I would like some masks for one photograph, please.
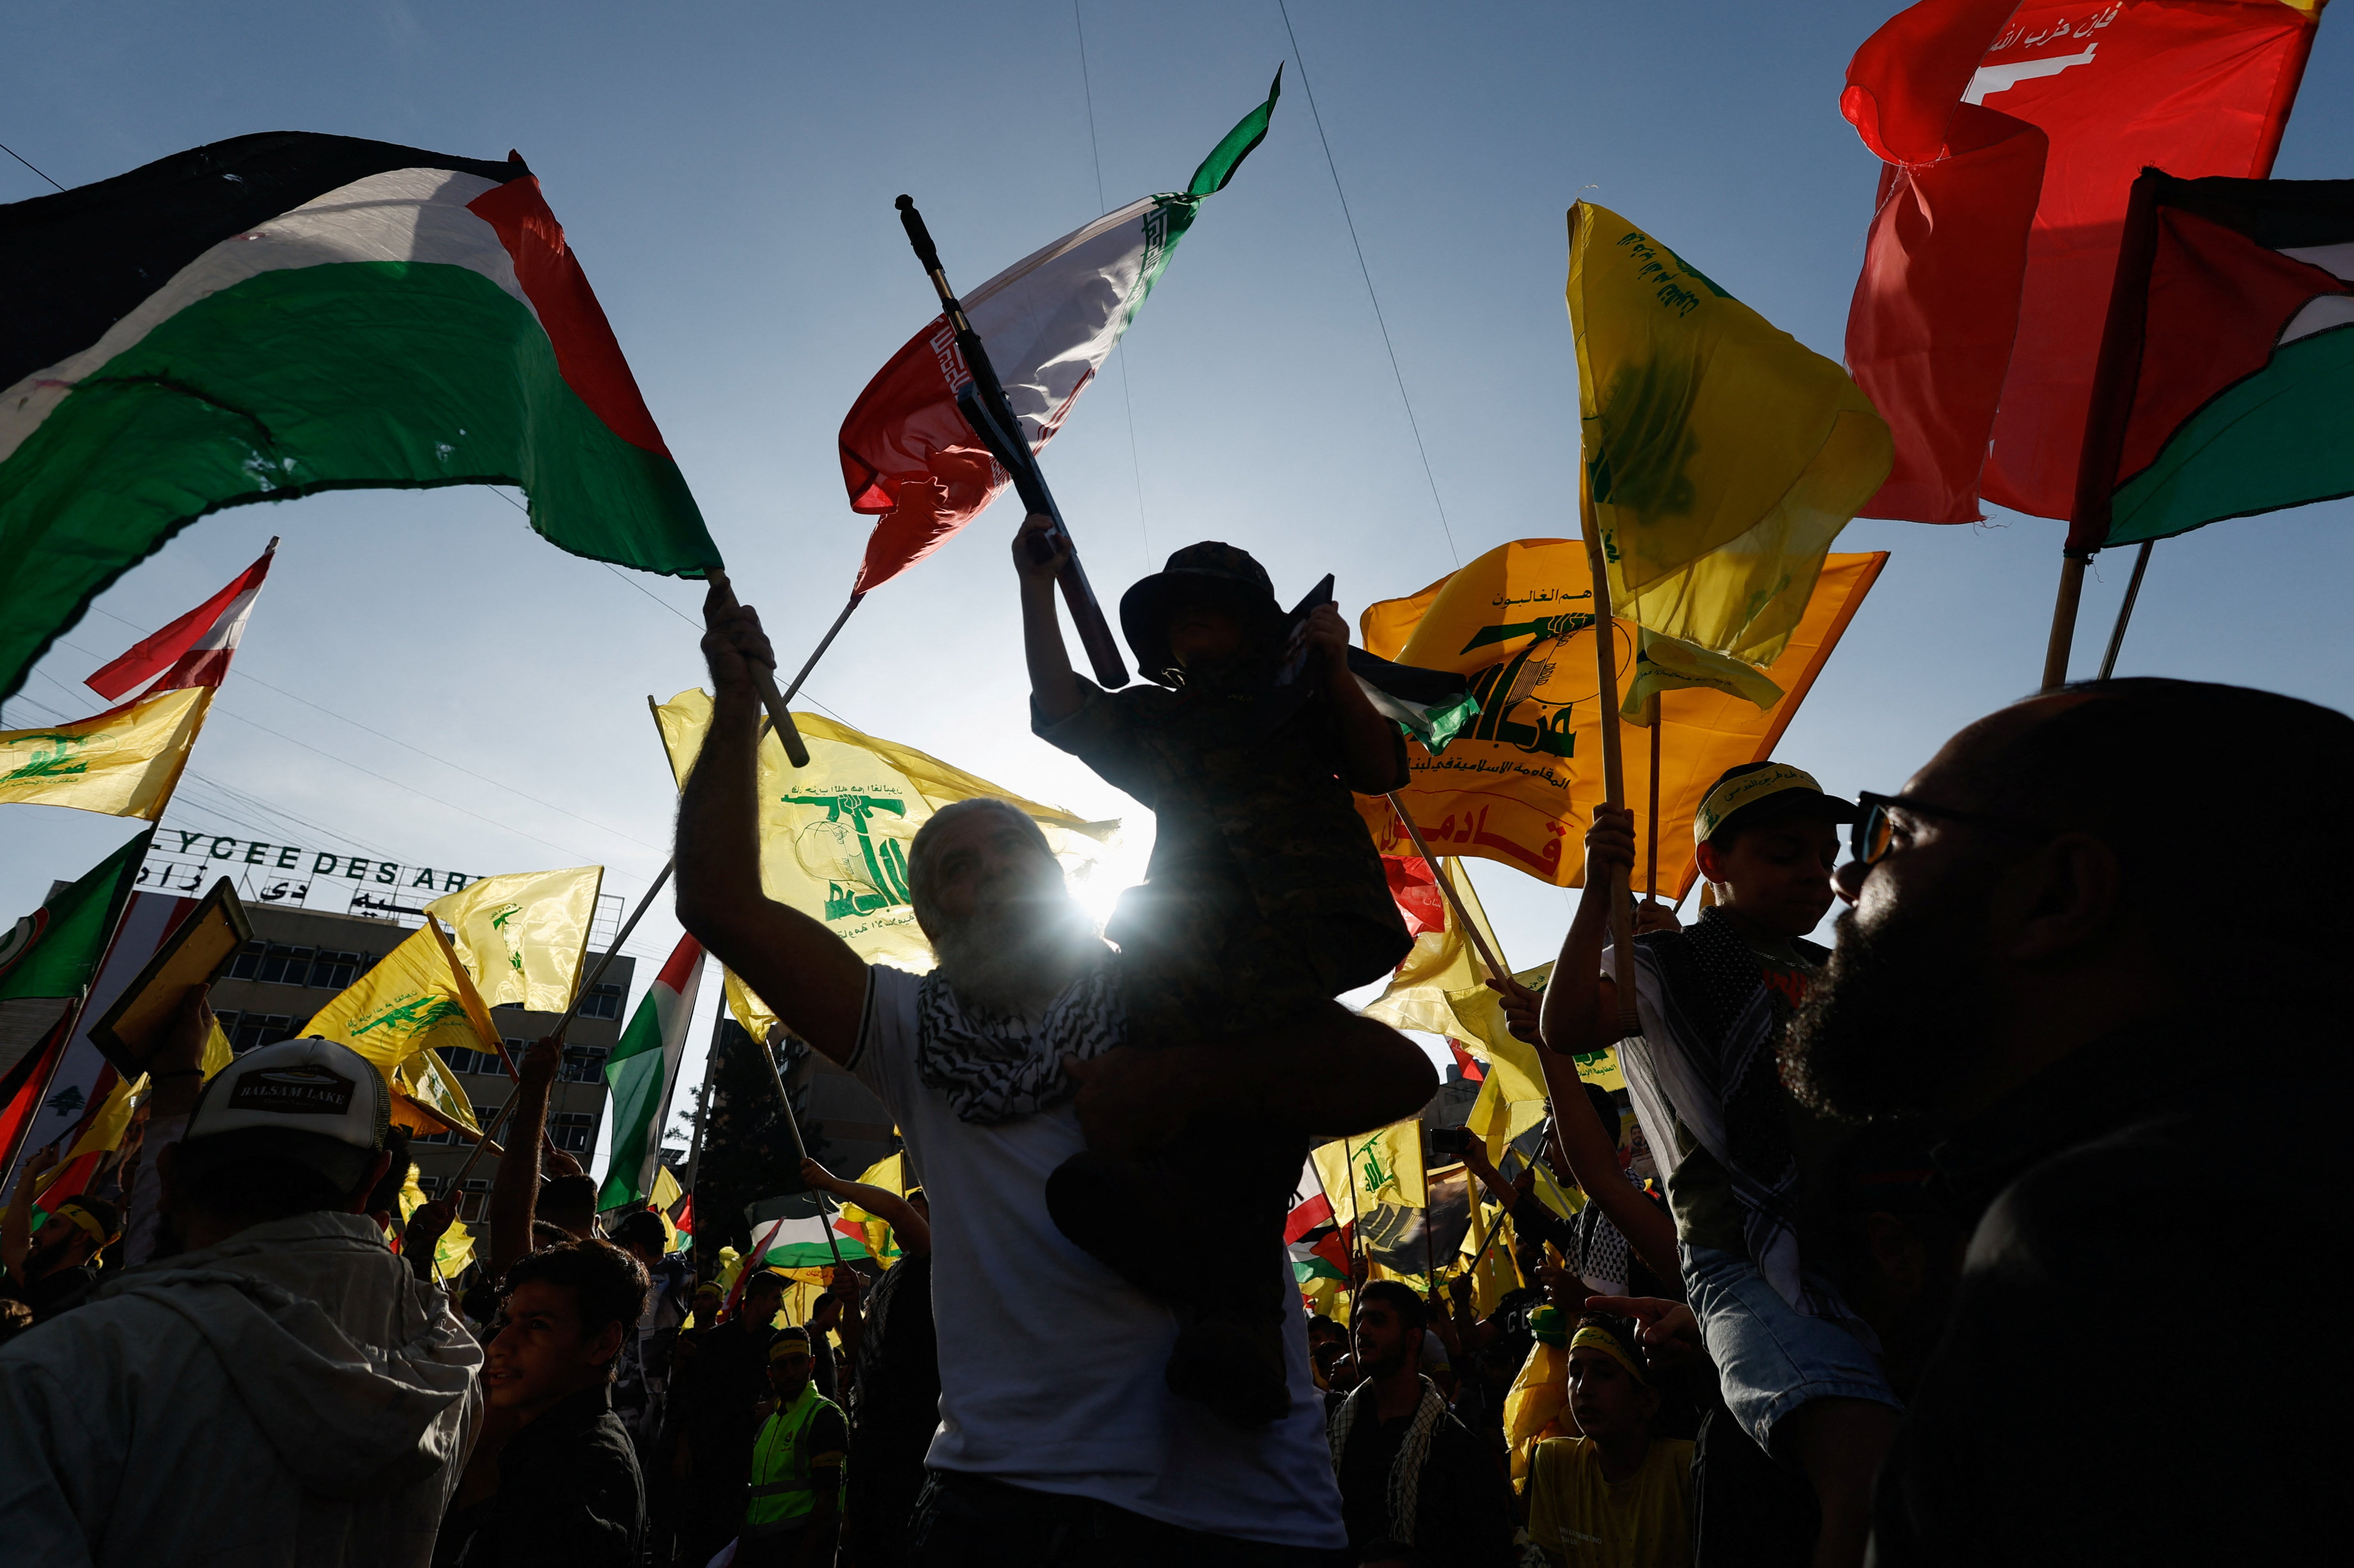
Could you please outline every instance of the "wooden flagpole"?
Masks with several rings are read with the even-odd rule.
[[[1661,694],[1655,691],[1649,698],[1648,714],[1649,727],[1649,824],[1646,835],[1647,861],[1647,902],[1656,903],[1658,893],[1660,779],[1662,740]]]
[[[1623,808],[1625,798],[1615,642],[1615,624],[1603,546],[1589,498],[1581,486],[1581,524],[1588,559],[1596,617],[1594,629],[1603,749],[1605,800],[1606,805]],[[1633,940],[1630,876],[1624,870],[1615,873],[1608,891],[1617,1012],[1623,1036],[1639,1033]]]
[[[1491,974],[1499,978],[1509,979],[1511,972],[1490,948],[1437,859],[1432,855],[1416,823],[1398,793],[1392,791],[1386,797],[1397,813],[1417,852],[1432,874],[1455,916]]]

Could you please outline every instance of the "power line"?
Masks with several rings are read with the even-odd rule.
[[[1346,223],[1416,446],[1450,551],[1459,567],[1460,558],[1433,471],[1365,259],[1320,116],[1288,10],[1286,0],[1278,2],[1303,87],[1343,212]]]
[[[403,738],[389,734],[232,666],[228,673],[239,681],[255,684],[363,731],[387,740],[406,750],[504,790],[525,800],[650,850],[660,851],[663,846],[649,843],[618,829],[530,794],[503,781],[461,765]],[[100,611],[143,634],[145,630],[111,612]],[[96,656],[60,638],[59,644],[91,658]]]
[[[699,634],[704,629],[703,624],[651,591],[626,573],[610,563],[600,562],[596,563],[655,604],[696,629]],[[804,683],[797,694],[806,698],[839,722],[848,726],[852,723],[821,699]],[[528,508],[497,487],[492,485],[491,492],[528,515]]]
[[[4,144],[0,144],[0,152],[6,152],[8,155],[49,184],[57,190],[62,193],[66,188],[39,168],[32,164],[24,157]]]
[[[1126,367],[1124,330],[1119,343],[1114,345],[1119,365],[1124,404],[1131,449],[1131,461],[1138,499],[1140,545],[1149,569],[1150,562],[1149,528],[1140,466],[1140,451],[1137,439],[1129,372]],[[1108,198],[1102,172],[1080,0],[1074,0],[1074,16],[1076,31],[1099,210],[1108,210]]]

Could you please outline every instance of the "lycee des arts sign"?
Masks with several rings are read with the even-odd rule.
[[[194,895],[220,876],[228,876],[245,900],[266,905],[283,904],[324,910],[391,916],[419,914],[423,904],[479,879],[479,874],[224,834],[167,827],[160,829],[138,878],[142,888]]]

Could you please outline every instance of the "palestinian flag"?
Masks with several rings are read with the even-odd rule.
[[[2214,522],[2354,493],[2354,181],[2274,181],[2217,177],[2182,180],[2148,168],[2135,184],[2087,442],[2088,470],[2066,546],[2073,552],[2172,536]]]
[[[1391,662],[1352,646],[1346,654],[1352,675],[1371,705],[1436,756],[1482,711],[1469,679],[1461,674]]]
[[[1304,1164],[1301,1179],[1296,1188],[1284,1234],[1297,1282],[1303,1287],[1318,1277],[1346,1283],[1350,1277],[1351,1234],[1349,1225],[1336,1221],[1331,1202],[1322,1192],[1312,1159]]]
[[[62,1047],[63,1038],[57,1026],[87,991],[139,875],[154,833],[152,829],[136,835],[84,876],[57,892],[41,909],[18,919],[0,938],[0,1163],[4,1163],[27,1111],[17,1104],[22,1090],[36,1078],[45,1085],[49,1073],[37,1059],[45,1047]]]
[[[1141,306],[1207,196],[1221,190],[1266,134],[1280,88],[1280,67],[1267,99],[1235,126],[1197,168],[1184,193],[1144,196],[1040,249],[960,298],[1034,453],[1050,441]],[[989,503],[1010,482],[958,408],[955,394],[971,379],[944,314],[922,328],[875,374],[846,416],[838,437],[844,479],[854,512],[880,514],[854,588],[870,590],[935,551]]]
[[[611,1092],[613,1113],[610,1165],[599,1199],[599,1212],[640,1205],[655,1192],[661,1138],[703,971],[704,949],[693,937],[685,936],[668,959],[605,1063],[604,1071]]]
[[[532,526],[560,548],[602,561],[695,577],[721,561],[565,235],[520,157],[491,163],[339,136],[270,132],[200,147],[95,184],[0,209],[0,541],[11,570],[0,592],[0,696],[15,693],[30,665],[101,589],[191,521],[218,508],[339,488],[514,483],[530,493]]]
[[[753,1255],[760,1266],[780,1271],[802,1281],[822,1285],[830,1282],[837,1251],[843,1264],[871,1259],[865,1245],[856,1238],[836,1234],[830,1245],[826,1235],[830,1224],[825,1215],[814,1213],[804,1216],[780,1216],[759,1232]]]

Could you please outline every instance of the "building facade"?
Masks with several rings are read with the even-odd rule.
[[[208,999],[234,1048],[239,1052],[302,1034],[312,1015],[410,934],[416,922],[249,903],[254,936],[213,983]],[[553,1144],[588,1166],[608,1097],[602,1065],[620,1034],[635,960],[622,955],[612,959],[568,1030],[562,1065],[551,1094],[547,1132]],[[512,1084],[495,1053],[445,1049],[441,1056],[472,1103],[478,1125],[486,1125],[512,1093]],[[462,1135],[444,1133],[411,1142],[411,1157],[428,1197],[442,1197],[472,1148]],[[557,1022],[557,1015],[502,1006],[490,1014],[514,1058]],[[483,1214],[499,1159],[487,1153],[464,1175],[459,1211],[481,1239],[488,1236]]]

